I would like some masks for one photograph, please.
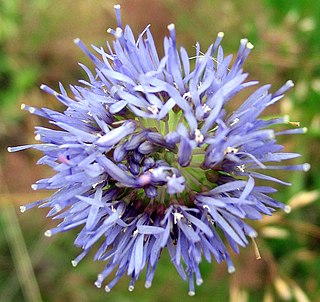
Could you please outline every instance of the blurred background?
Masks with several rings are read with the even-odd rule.
[[[0,301],[54,302],[59,301],[93,302],[104,301],[236,301],[296,301],[300,302],[320,301],[320,209],[319,200],[320,168],[320,0],[314,0],[144,0],[125,0],[116,2],[108,0],[0,0],[0,223]],[[245,70],[249,72],[251,78],[259,80],[262,84],[272,83],[274,92],[290,78],[296,85],[278,105],[267,112],[268,116],[289,114],[292,122],[298,122],[309,129],[307,135],[284,138],[282,142],[288,152],[302,153],[301,163],[308,162],[313,166],[309,172],[280,173],[283,179],[294,184],[288,188],[281,188],[277,194],[278,200],[290,204],[293,211],[289,214],[280,213],[253,224],[260,234],[257,240],[262,259],[256,260],[253,244],[233,257],[237,271],[232,275],[227,274],[226,264],[203,263],[201,267],[203,274],[204,284],[196,289],[196,297],[190,298],[187,294],[188,288],[171,265],[167,252],[163,254],[158,266],[153,286],[145,290],[143,277],[138,281],[134,293],[127,292],[128,279],[123,278],[109,295],[93,285],[97,274],[104,268],[104,263],[94,263],[90,257],[93,253],[76,268],[71,267],[71,262],[81,251],[72,245],[76,231],[49,238],[43,236],[44,231],[53,226],[52,222],[45,218],[46,211],[36,209],[22,215],[19,211],[19,205],[42,198],[47,193],[31,191],[30,184],[51,174],[46,168],[34,165],[40,154],[32,150],[11,154],[7,153],[7,146],[28,144],[34,141],[34,126],[45,122],[19,109],[22,103],[38,107],[60,108],[56,101],[40,91],[39,86],[44,83],[56,89],[60,80],[64,85],[73,84],[85,76],[78,62],[91,66],[84,54],[73,43],[73,39],[79,37],[87,44],[102,45],[111,38],[106,32],[107,27],[116,27],[112,6],[117,3],[121,4],[123,21],[129,24],[137,35],[149,22],[161,54],[163,37],[167,34],[167,25],[173,21],[176,25],[179,44],[185,46],[190,55],[194,55],[194,46],[197,40],[205,50],[214,40],[218,31],[224,31],[225,37],[222,44],[226,53],[236,53],[241,38],[247,37],[255,46],[245,65]]]

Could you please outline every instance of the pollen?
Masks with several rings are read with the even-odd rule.
[[[195,129],[195,141],[198,143],[202,143],[204,141],[204,137],[200,131],[199,129]]]

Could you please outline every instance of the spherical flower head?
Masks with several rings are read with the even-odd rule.
[[[69,96],[61,84],[59,93],[42,84],[42,90],[52,95],[67,108],[62,113],[45,108],[39,109],[25,105],[21,108],[49,120],[56,128],[35,127],[35,139],[41,143],[9,148],[11,152],[34,147],[45,155],[37,163],[49,166],[56,172],[54,176],[38,181],[32,189],[57,190],[51,197],[20,207],[23,212],[35,206],[51,208],[48,216],[63,220],[58,226],[45,232],[46,237],[75,228],[82,228],[74,243],[84,250],[72,263],[74,267],[99,240],[100,246],[94,258],[106,263],[95,284],[109,292],[125,273],[132,277],[128,289],[133,291],[135,282],[146,267],[146,288],[151,286],[157,264],[163,249],[167,247],[172,262],[181,277],[189,283],[189,295],[195,294],[194,280],[198,286],[202,281],[199,265],[203,257],[210,262],[212,257],[218,262],[226,261],[229,273],[235,270],[226,247],[227,242],[237,254],[240,247],[248,245],[248,237],[256,237],[256,232],[246,223],[251,219],[255,220],[272,213],[276,208],[289,209],[285,205],[268,196],[276,190],[270,186],[256,186],[256,179],[290,185],[272,176],[272,170],[308,170],[309,164],[287,165],[280,163],[299,156],[298,154],[282,152],[283,147],[276,142],[277,136],[303,133],[306,129],[300,128],[276,131],[277,125],[290,123],[287,117],[268,119],[259,118],[264,109],[279,101],[292,85],[290,80],[275,93],[269,92],[270,85],[259,86],[234,112],[228,112],[226,104],[232,101],[235,95],[250,86],[257,85],[256,81],[245,82],[248,75],[241,69],[253,45],[245,39],[241,39],[239,50],[232,65],[232,55],[225,56],[220,43],[224,34],[219,32],[215,41],[204,53],[197,43],[195,56],[190,56],[184,48],[177,48],[175,27],[173,23],[168,26],[169,36],[164,39],[164,56],[159,58],[149,26],[135,39],[129,26],[123,27],[120,15],[120,6],[116,5],[117,28],[108,30],[115,38],[113,44],[100,48],[93,46],[94,54],[78,38],[74,41],[92,61],[95,66],[93,74],[86,66],[80,64],[88,76],[88,80],[81,80],[79,85],[70,87],[74,97]],[[106,283],[105,279],[115,271],[115,277]]]

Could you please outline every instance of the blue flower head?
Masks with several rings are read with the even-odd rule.
[[[45,154],[37,163],[49,166],[55,171],[55,175],[32,184],[33,189],[57,190],[51,197],[21,207],[22,212],[35,206],[50,208],[49,216],[61,222],[54,228],[45,232],[46,237],[76,228],[81,228],[74,243],[84,250],[72,263],[75,267],[98,241],[100,245],[93,259],[105,261],[105,267],[94,284],[109,292],[124,274],[130,275],[130,292],[143,270],[146,269],[145,287],[151,286],[157,264],[163,249],[167,248],[173,264],[182,278],[189,283],[189,296],[195,293],[194,281],[199,286],[202,282],[199,265],[204,257],[209,263],[213,257],[218,262],[226,261],[230,273],[235,270],[226,247],[227,243],[237,254],[240,246],[247,246],[249,237],[254,238],[257,234],[247,221],[261,219],[263,215],[271,215],[275,208],[290,210],[287,206],[268,196],[276,190],[270,186],[256,185],[256,179],[290,185],[272,176],[272,170],[309,170],[309,164],[287,165],[280,163],[299,156],[299,154],[282,152],[283,147],[277,143],[277,136],[304,133],[304,128],[276,131],[276,125],[289,123],[288,117],[265,119],[259,117],[264,110],[280,100],[293,83],[289,81],[275,93],[269,92],[270,84],[257,89],[233,112],[228,112],[226,106],[240,91],[257,84],[256,80],[245,82],[248,75],[241,69],[253,45],[245,39],[241,40],[238,52],[232,64],[232,55],[225,56],[220,43],[224,34],[219,32],[214,43],[203,54],[198,43],[193,57],[183,48],[177,48],[174,23],[168,26],[169,36],[164,39],[164,56],[159,58],[149,26],[135,39],[129,26],[123,27],[120,16],[120,5],[115,5],[118,28],[108,30],[115,38],[112,45],[106,44],[106,49],[93,46],[93,53],[78,39],[74,41],[92,61],[95,67],[93,72],[81,64],[89,80],[81,80],[79,85],[70,87],[73,95],[69,96],[61,84],[59,93],[42,84],[41,89],[52,95],[67,108],[62,113],[45,108],[39,109],[25,105],[23,109],[49,120],[55,128],[36,127],[34,138],[42,143],[9,148],[9,152],[33,148]],[[106,278],[112,274],[114,279]]]

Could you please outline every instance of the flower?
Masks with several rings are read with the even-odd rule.
[[[116,38],[112,45],[107,44],[107,50],[93,46],[95,55],[78,39],[74,41],[92,61],[95,66],[94,73],[80,63],[90,79],[80,81],[81,85],[70,87],[74,96],[70,97],[60,83],[60,93],[42,84],[41,89],[52,95],[66,107],[63,113],[44,108],[40,109],[23,105],[23,109],[49,120],[56,128],[35,127],[36,139],[42,143],[8,148],[11,152],[31,148],[41,151],[44,155],[37,163],[49,166],[56,172],[54,176],[37,181],[31,188],[57,191],[50,197],[21,207],[22,212],[35,206],[51,208],[47,216],[63,220],[56,227],[45,232],[46,236],[82,227],[74,243],[84,250],[72,263],[75,267],[97,242],[101,243],[93,259],[105,261],[106,265],[94,284],[99,288],[104,283],[108,293],[125,273],[132,277],[128,289],[133,291],[135,282],[146,267],[146,286],[150,288],[162,250],[167,247],[173,264],[182,278],[189,282],[189,295],[195,295],[194,280],[198,286],[202,281],[199,265],[203,257],[210,263],[212,258],[219,262],[226,261],[230,273],[235,270],[228,251],[225,239],[235,252],[239,253],[239,246],[247,246],[249,237],[254,238],[258,234],[246,221],[259,219],[279,208],[289,211],[289,207],[273,199],[270,195],[276,191],[273,187],[257,185],[255,179],[290,185],[268,174],[268,170],[309,170],[309,164],[283,165],[278,163],[300,156],[299,154],[282,152],[283,147],[277,143],[276,136],[304,133],[305,128],[299,128],[276,131],[277,125],[289,123],[288,117],[267,119],[259,118],[264,109],[279,101],[293,84],[290,80],[275,93],[269,93],[270,85],[265,85],[257,89],[232,114],[227,111],[226,104],[232,101],[235,95],[250,86],[257,85],[256,81],[245,82],[248,75],[241,68],[253,46],[246,38],[241,40],[238,52],[233,64],[231,55],[225,56],[220,43],[224,34],[219,32],[214,42],[204,54],[197,43],[195,57],[190,57],[184,48],[177,49],[174,23],[168,26],[170,36],[164,39],[164,57],[159,58],[149,26],[135,39],[129,26],[122,27],[119,5],[115,5],[118,28],[107,30]],[[106,278],[114,271],[115,277],[107,282]]]

